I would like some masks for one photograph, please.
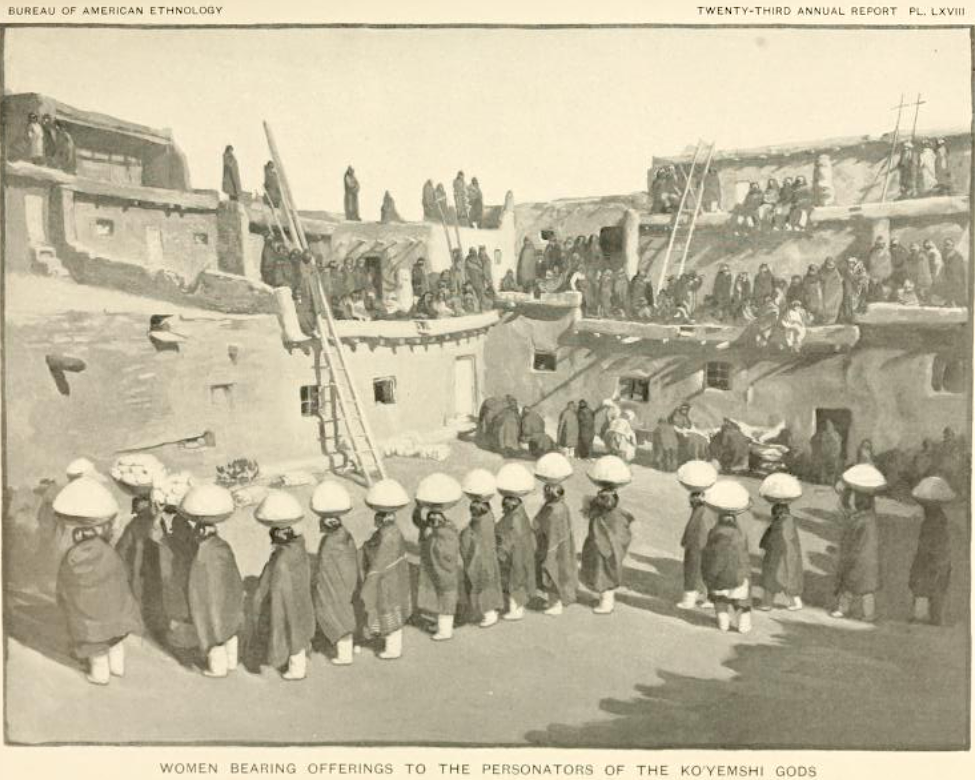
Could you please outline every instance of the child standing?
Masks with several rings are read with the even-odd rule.
[[[316,629],[314,610],[311,598],[310,566],[304,538],[295,527],[302,521],[304,514],[300,504],[293,496],[281,490],[271,490],[253,513],[258,522],[269,527],[272,549],[270,557],[262,572],[254,597],[259,637],[268,639],[263,661],[275,668],[287,667],[282,675],[285,680],[303,680],[307,672],[307,653]]]
[[[335,482],[325,481],[317,486],[311,498],[311,509],[319,518],[321,537],[312,589],[312,597],[318,628],[335,650],[335,655],[331,660],[334,665],[350,665],[353,661],[356,615],[354,602],[359,586],[358,554],[353,537],[342,523],[342,516],[352,509],[351,499],[343,486]]]
[[[111,675],[124,676],[124,639],[130,633],[141,632],[142,626],[138,605],[131,591],[123,561],[109,542],[112,523],[119,511],[118,503],[104,486],[90,477],[78,477],[62,489],[53,502],[55,517],[70,535],[71,543],[59,566],[56,584],[57,601],[65,616],[74,654],[88,663],[87,679],[93,684],[108,685]]]

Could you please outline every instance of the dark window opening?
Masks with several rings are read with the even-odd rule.
[[[321,407],[322,391],[325,389],[315,385],[300,386],[300,404],[302,416],[318,416]]]
[[[961,359],[950,358],[940,355],[935,355],[932,365],[931,378],[931,387],[934,392],[953,394],[963,394],[965,390],[966,373],[964,363]]]
[[[374,398],[375,403],[388,405],[396,403],[396,382],[395,378],[390,377],[378,379],[373,380]]]
[[[206,233],[194,233],[194,243],[200,245],[209,245],[209,235]]]
[[[705,369],[705,387],[715,389],[727,391],[731,389],[731,364],[724,362],[707,362]]]
[[[620,377],[618,382],[619,396],[621,399],[646,403],[650,401],[650,379],[639,377]]]
[[[556,371],[557,363],[557,355],[553,352],[543,352],[535,351],[533,357],[533,371],[552,372]]]
[[[599,246],[602,253],[609,255],[617,254],[623,251],[624,235],[623,226],[610,226],[601,228],[599,235]]]
[[[95,235],[106,237],[110,237],[114,235],[114,221],[107,219],[95,219]]]
[[[543,229],[540,234],[541,242],[547,242],[551,239],[556,237],[556,232],[552,229]]]

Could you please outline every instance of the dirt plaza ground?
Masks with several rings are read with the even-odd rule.
[[[835,494],[830,487],[809,485],[795,508],[806,561],[806,610],[757,612],[752,634],[718,633],[711,612],[676,610],[681,587],[680,538],[687,515],[686,494],[671,475],[637,465],[633,483],[621,492],[622,504],[637,516],[624,587],[613,616],[594,616],[589,593],[557,619],[532,611],[522,623],[501,623],[490,629],[460,627],[450,643],[434,643],[419,628],[407,627],[403,659],[385,663],[364,647],[352,667],[333,667],[320,652],[313,653],[305,682],[286,682],[271,668],[257,674],[241,669],[225,681],[205,678],[147,639],[129,637],[127,675],[106,688],[91,686],[70,656],[55,605],[27,595],[7,594],[6,737],[14,742],[209,743],[453,744],[624,747],[774,747],[778,748],[959,749],[968,741],[968,519],[963,506],[951,511],[955,550],[949,626],[941,628],[909,623],[908,574],[920,523],[917,506],[884,499],[879,502],[884,587],[878,598],[879,622],[875,625],[831,619],[824,610],[832,598],[832,547],[840,538]],[[410,490],[426,474],[439,469],[459,476],[476,465],[496,469],[502,458],[457,441],[446,463],[391,458],[388,470]],[[243,510],[222,528],[246,577],[258,574],[270,550],[266,532]],[[578,460],[567,488],[579,548],[586,532],[580,502],[593,491]],[[744,520],[756,566],[759,540],[768,518],[768,507],[757,495],[757,480],[742,480],[756,498],[753,515]],[[370,534],[372,514],[360,502],[346,521],[360,543]],[[308,521],[305,530],[310,552],[318,547],[317,523]],[[539,490],[527,501],[530,515],[541,505]],[[451,512],[459,526],[467,522],[462,505]],[[406,509],[400,526],[415,539]],[[295,489],[306,500],[309,488]]]

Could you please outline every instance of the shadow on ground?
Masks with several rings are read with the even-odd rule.
[[[575,726],[556,724],[524,735],[535,746],[610,748],[752,748],[961,750],[968,748],[968,681],[965,666],[959,662],[967,639],[963,630],[904,624],[877,627],[829,625],[791,621],[781,622],[772,644],[737,644],[725,667],[735,674],[731,679],[706,679],[659,671],[660,684],[637,685],[634,699],[604,699],[598,704],[606,719]],[[838,706],[854,700],[857,706]]]

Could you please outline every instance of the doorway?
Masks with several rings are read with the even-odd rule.
[[[849,444],[848,440],[852,424],[852,412],[849,408],[832,409],[816,408],[815,413],[815,431],[821,430],[827,421],[831,422],[834,428],[839,435],[841,442],[842,463],[848,463],[847,457]]]
[[[455,399],[454,408],[456,417],[474,417],[477,412],[477,390],[475,357],[471,355],[459,357],[455,360],[454,375],[454,393]]]
[[[28,239],[31,244],[42,244],[47,242],[44,214],[44,200],[42,196],[33,194],[25,194],[24,198],[25,216]]]
[[[366,256],[364,261],[368,282],[367,288],[373,291],[377,301],[383,301],[383,283],[381,258],[377,256]]]
[[[162,237],[159,227],[145,227],[145,233],[147,252],[147,264],[149,268],[158,268],[162,266],[164,261]]]

